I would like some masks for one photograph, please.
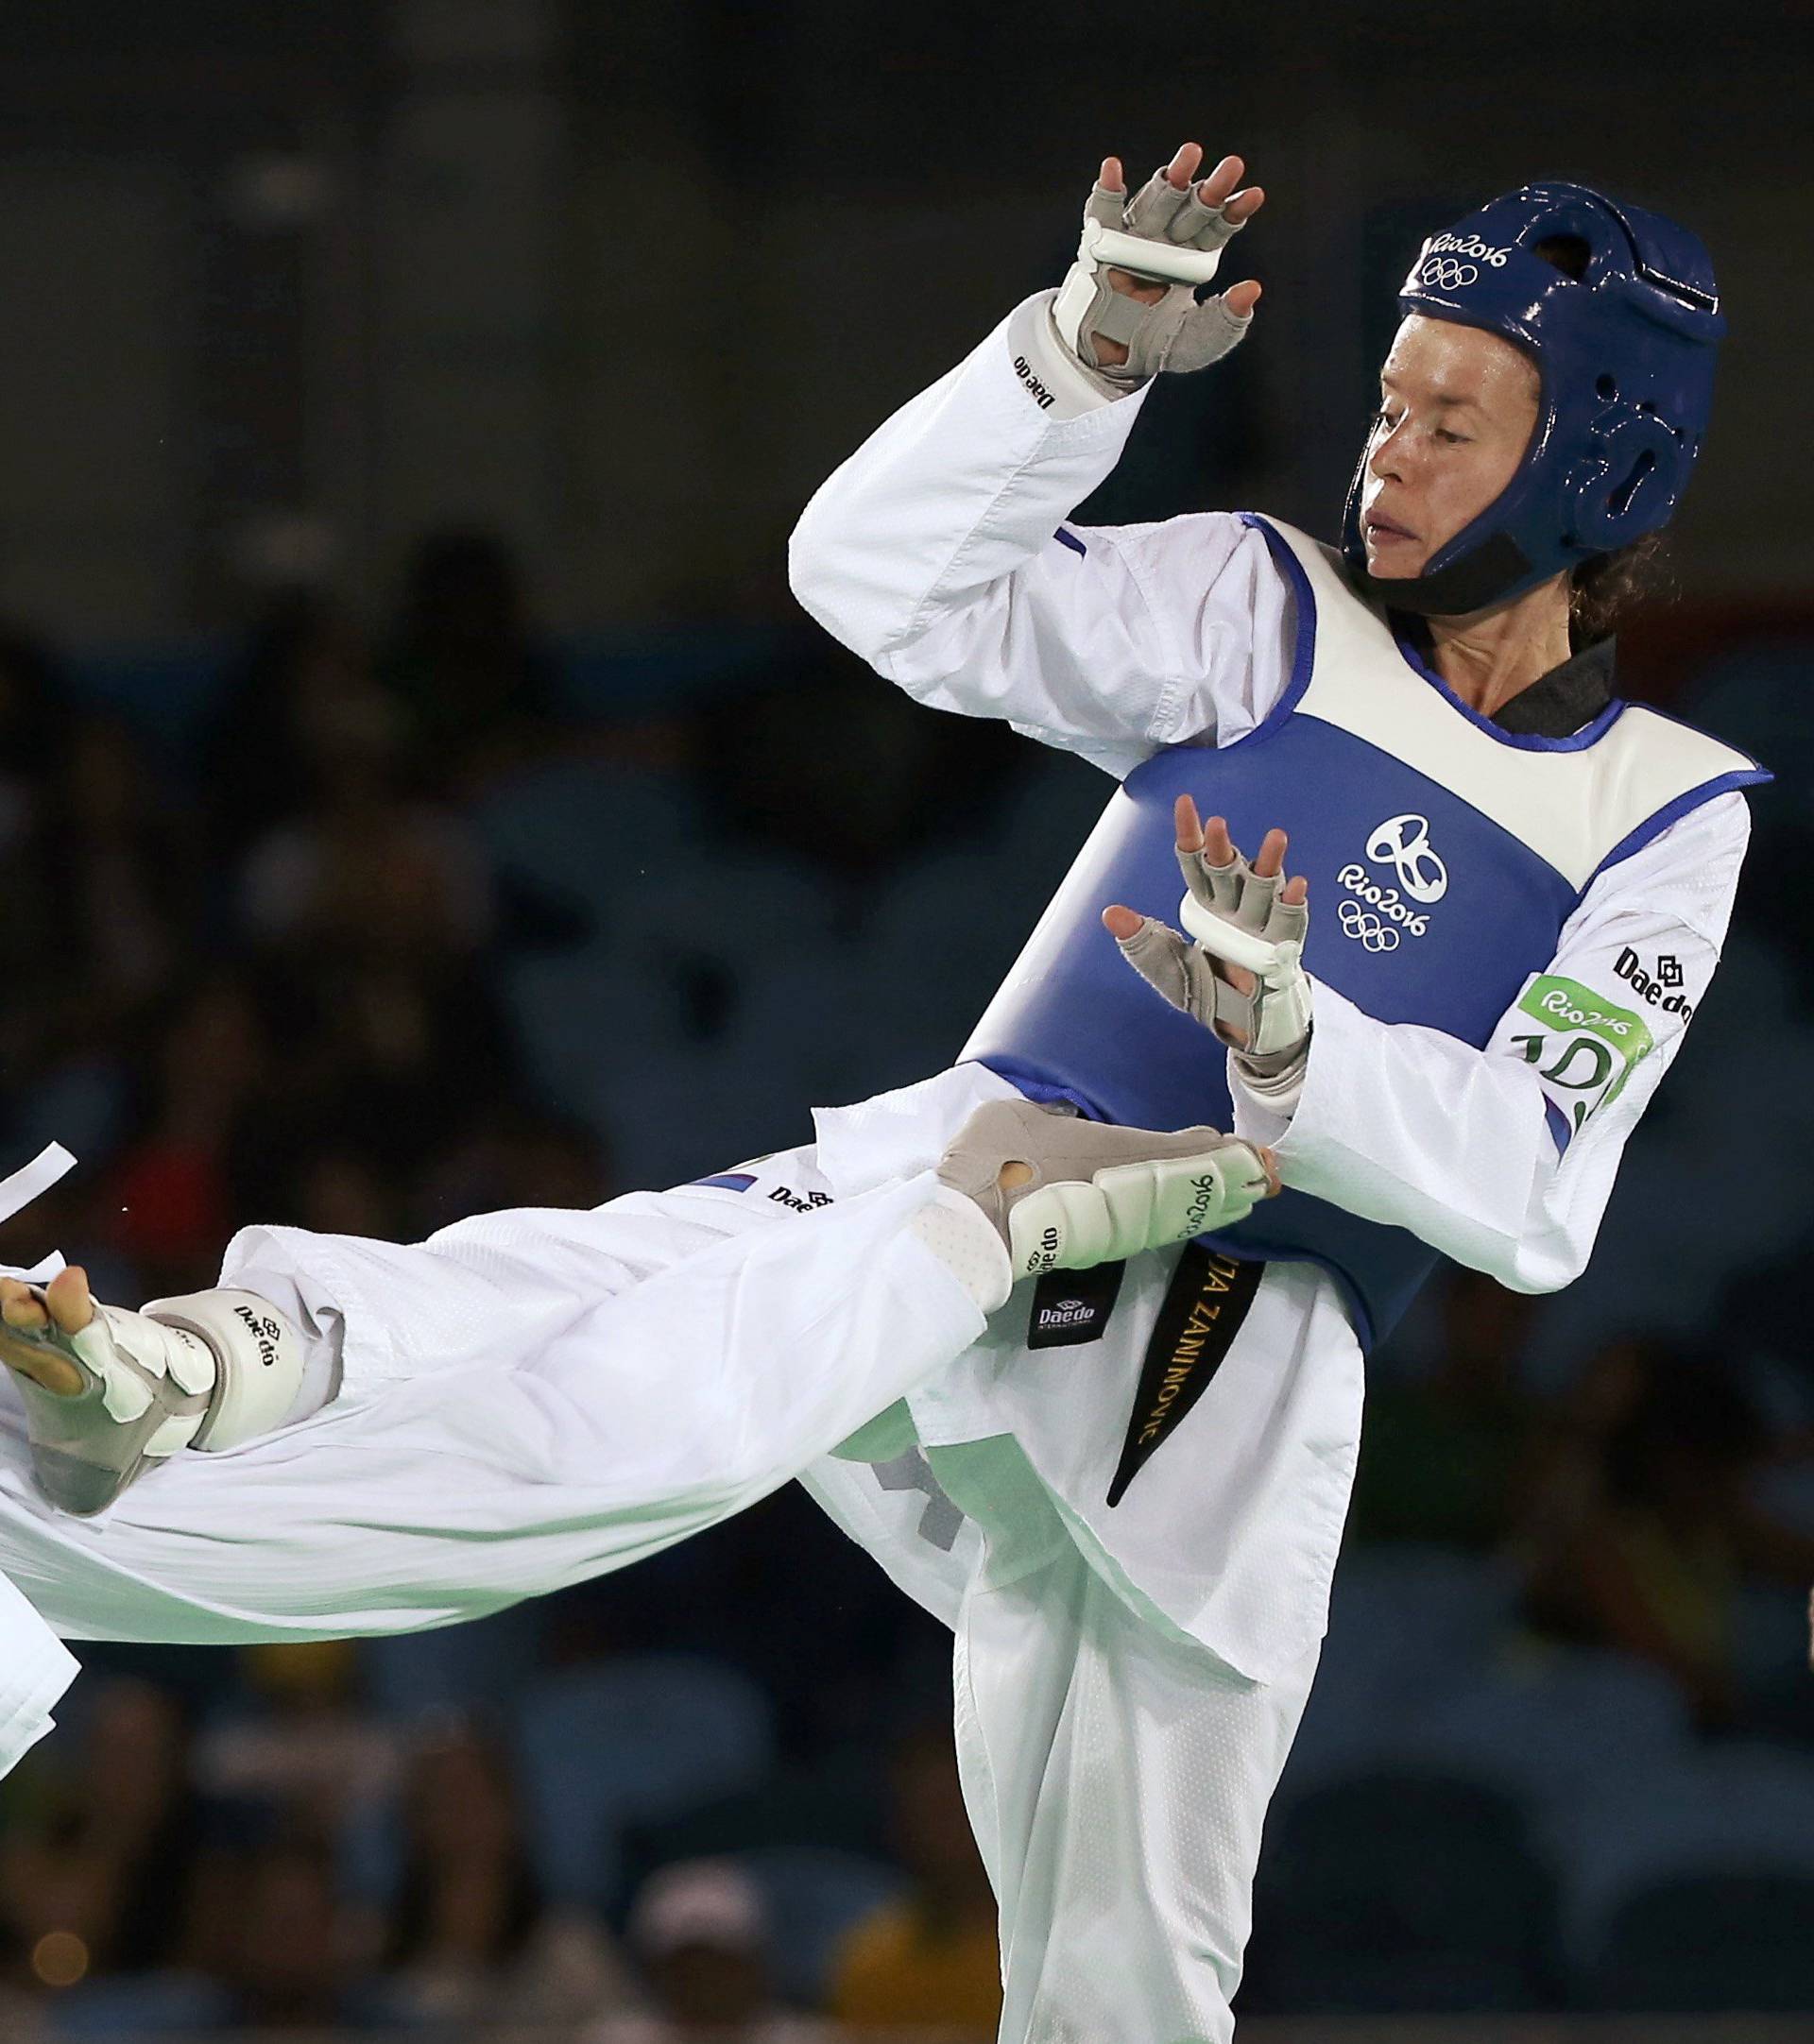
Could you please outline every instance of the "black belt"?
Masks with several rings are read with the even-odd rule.
[[[1239,1260],[1193,1242],[1186,1246],[1157,1316],[1147,1349],[1122,1454],[1106,1496],[1109,1507],[1118,1505],[1132,1481],[1205,1393],[1244,1321],[1266,1268],[1264,1262]]]

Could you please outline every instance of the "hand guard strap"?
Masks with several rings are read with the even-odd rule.
[[[1192,186],[1181,193],[1158,173],[1130,200],[1097,184],[1090,195],[1075,260],[1051,309],[1060,339],[1084,365],[1115,387],[1133,390],[1162,369],[1189,371],[1207,365],[1232,349],[1244,336],[1251,319],[1231,315],[1219,298],[1198,305],[1195,290],[1214,279],[1223,248],[1242,223],[1227,221],[1222,209],[1204,206]],[[1151,305],[1114,290],[1106,275],[1111,266],[1172,287]],[[1096,336],[1118,342],[1128,350],[1125,364],[1106,366],[1097,358]]]
[[[1203,1016],[1224,1042],[1236,1044],[1235,1031],[1242,1040],[1236,1046],[1255,1064],[1277,1056],[1295,1057],[1308,1037],[1310,1025],[1310,983],[1301,968],[1302,939],[1268,940],[1232,923],[1187,893],[1179,907],[1185,928],[1209,957],[1241,967],[1256,977],[1253,991],[1243,994],[1220,976],[1214,979],[1213,1013]]]

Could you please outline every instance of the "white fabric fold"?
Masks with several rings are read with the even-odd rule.
[[[0,1777],[9,1771],[19,1758],[52,1729],[52,1710],[77,1674],[78,1663],[11,1582],[0,1576]],[[29,1163],[0,1181],[0,1222],[10,1218],[65,1175],[77,1161],[69,1150],[53,1141]],[[0,1273],[37,1283],[46,1282],[65,1266],[63,1256],[53,1252],[30,1268],[0,1266]]]

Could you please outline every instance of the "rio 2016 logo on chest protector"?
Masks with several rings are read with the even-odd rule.
[[[1344,933],[1374,950],[1396,949],[1399,932],[1418,938],[1428,931],[1428,916],[1410,903],[1429,906],[1442,899],[1448,887],[1446,865],[1430,844],[1428,818],[1409,812],[1389,818],[1375,828],[1366,842],[1366,859],[1376,866],[1391,866],[1399,884],[1395,888],[1374,879],[1360,863],[1351,862],[1339,869],[1338,882],[1359,899],[1343,904],[1339,919]]]

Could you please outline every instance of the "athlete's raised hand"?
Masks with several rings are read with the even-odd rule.
[[[1180,913],[1195,944],[1168,926],[1118,904],[1105,909],[1103,920],[1129,962],[1173,1006],[1191,1015],[1262,1068],[1276,1073],[1295,1066],[1307,1045],[1309,1023],[1309,988],[1299,962],[1308,926],[1308,881],[1283,876],[1288,839],[1282,830],[1270,830],[1251,865],[1238,851],[1221,816],[1202,824],[1192,798],[1182,794],[1174,807],[1175,848],[1187,889]]]
[[[1200,145],[1189,143],[1130,199],[1119,158],[1104,157],[1086,209],[1078,257],[1052,311],[1059,334],[1086,365],[1130,387],[1164,368],[1188,371],[1221,358],[1243,338],[1261,288],[1246,281],[1199,306],[1195,290],[1214,276],[1224,245],[1258,212],[1265,196],[1258,187],[1240,188],[1244,166],[1240,157],[1226,156],[1203,180],[1193,181],[1204,154]]]

